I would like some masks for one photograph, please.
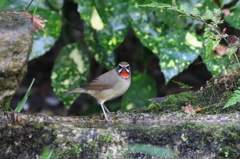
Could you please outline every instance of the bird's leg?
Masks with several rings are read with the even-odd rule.
[[[110,112],[104,104],[103,103],[104,109],[105,109],[107,113],[111,113]]]
[[[101,103],[101,105],[105,118],[105,120],[109,121],[109,120],[105,111],[106,105],[105,107],[104,103]]]

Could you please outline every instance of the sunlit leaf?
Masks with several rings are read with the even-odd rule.
[[[133,7],[129,9],[129,13],[131,25],[136,35],[144,46],[145,46],[151,50],[156,54],[158,54],[160,51],[159,43],[161,43],[167,34],[169,27],[165,24],[164,24],[162,20],[154,14],[156,11],[155,9],[149,8],[145,8],[141,7],[141,8],[138,7],[136,8]]]
[[[226,66],[230,63],[231,59],[227,56],[223,56],[223,57],[217,54],[212,53],[210,57],[208,56],[207,58],[206,54],[201,54],[201,56],[203,59],[204,63],[207,67],[210,72],[214,75],[216,75],[222,71],[224,70],[225,73],[230,71],[240,66],[238,64],[234,57],[232,59],[233,59],[232,64],[227,67]]]
[[[75,44],[70,44],[64,47],[57,58],[54,66],[51,78],[52,80],[52,85],[57,96],[63,101],[66,106],[70,106],[79,94],[63,94],[66,92],[76,88],[86,83],[88,75],[89,69],[89,65],[87,53],[83,46],[82,46],[78,43],[73,43]]]
[[[147,106],[148,104],[148,99],[156,96],[156,83],[154,79],[150,76],[144,73],[136,73],[132,76],[131,83],[131,84],[127,92],[123,95],[122,102],[122,110],[125,111],[129,111],[133,109],[143,108]]]
[[[197,58],[200,53],[201,43],[197,41],[195,37],[194,37],[192,33],[191,36],[187,35],[191,33],[184,30],[177,30],[167,35],[161,45],[161,52],[159,56],[160,60],[161,70],[163,73],[167,82],[173,77],[180,73],[181,72],[185,69]],[[194,44],[193,41],[196,41]]]
[[[97,61],[102,65],[108,69],[115,67],[115,59],[114,52],[112,51],[108,51],[103,48],[99,43],[99,41],[97,37],[96,30],[92,29],[90,26],[86,25],[83,26],[85,26],[84,30],[85,40],[88,46],[88,50],[89,50],[96,60]]]
[[[98,37],[97,30],[92,27],[91,20],[94,12],[95,6],[93,0],[88,0],[90,1],[76,1],[78,4],[78,12],[81,13],[81,17],[85,20],[84,26],[84,30],[85,40],[88,46],[88,49],[97,61],[104,66],[109,69],[115,66],[115,57],[113,51],[114,50],[107,50],[101,45]]]
[[[97,31],[98,36],[100,44],[106,49],[106,50],[111,51],[121,44],[123,41],[126,35],[129,30],[129,26],[128,13],[126,10],[128,8],[131,3],[129,0],[122,0],[114,1],[110,0],[107,0],[103,1],[95,1],[95,5],[96,9],[100,16],[104,25],[103,29]]]

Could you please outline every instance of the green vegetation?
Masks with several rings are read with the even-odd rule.
[[[240,102],[240,87],[238,87],[238,89],[234,91],[234,92],[231,97],[228,101],[224,107],[224,108],[228,108],[229,106],[234,105],[238,102]]]
[[[33,79],[30,85],[29,86],[29,87],[23,98],[16,108],[15,109],[14,111],[16,112],[20,112],[25,104],[30,94],[30,91],[33,84],[35,80],[36,79]]]
[[[214,1],[203,0],[192,1],[178,0],[174,1],[162,0],[151,3],[147,0],[141,1],[130,0],[110,1],[97,1],[93,0],[83,1],[77,0],[73,1],[78,5],[78,11],[84,21],[83,27],[73,25],[62,11],[63,0],[57,1],[39,1],[33,1],[28,8],[28,12],[37,14],[49,21],[45,26],[46,32],[41,31],[34,35],[34,42],[30,60],[41,56],[51,48],[59,37],[62,28],[62,24],[67,24],[71,27],[78,30],[83,36],[84,43],[78,42],[72,42],[66,35],[69,30],[62,30],[63,38],[66,44],[55,61],[51,77],[54,90],[58,96],[68,108],[79,95],[75,94],[65,96],[64,93],[87,82],[90,70],[89,59],[89,53],[98,62],[107,69],[111,69],[116,66],[116,57],[115,52],[117,47],[122,44],[128,32],[132,29],[143,46],[139,52],[140,59],[143,66],[143,72],[138,72],[133,74],[133,84],[123,97],[122,103],[120,105],[121,109],[125,111],[146,107],[148,99],[156,96],[156,83],[152,77],[146,74],[147,69],[146,67],[151,58],[146,52],[146,48],[157,56],[160,60],[159,64],[167,82],[187,68],[200,56],[210,72],[214,75],[216,75],[223,70],[227,73],[235,68],[239,67],[238,58],[235,53],[239,44],[228,46],[229,52],[227,56],[221,56],[212,52],[221,40],[228,44],[226,31],[218,26],[224,22],[228,22],[231,27],[240,28],[240,23],[238,19],[240,11],[240,3],[236,3],[230,8],[231,14],[226,16],[221,10],[229,3],[227,1],[223,1],[219,4]],[[29,5],[29,2],[23,1],[16,2],[12,0],[0,4],[3,9],[19,10]],[[139,79],[146,79],[142,81]]]

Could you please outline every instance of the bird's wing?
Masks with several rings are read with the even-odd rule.
[[[103,74],[97,78],[88,83],[88,84],[81,86],[81,88],[95,90],[103,90],[112,88],[117,82],[117,79],[115,73],[116,75],[115,69],[113,72],[113,70],[109,72],[108,72],[104,74]]]

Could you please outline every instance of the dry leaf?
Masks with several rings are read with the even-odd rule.
[[[222,10],[224,14],[224,16],[230,16],[231,15],[231,11],[228,9],[224,9]]]
[[[13,124],[18,123],[28,123],[29,121],[21,117],[21,115],[19,113],[12,111],[10,115],[11,115],[11,120]]]
[[[196,112],[193,108],[192,105],[188,105],[184,107],[181,108],[183,109],[185,113],[192,113],[196,114]]]
[[[196,113],[197,113],[205,108],[200,108],[200,107],[196,109],[194,109]]]
[[[217,45],[213,51],[218,54],[218,55],[223,56],[228,54],[229,50],[227,47],[221,45]]]
[[[25,12],[26,16],[32,19],[32,23],[34,27],[34,29],[37,33],[39,29],[44,30],[42,31],[46,31],[43,25],[41,24],[49,21],[47,20],[42,18],[38,15],[36,15],[32,16],[31,14],[26,11]]]

